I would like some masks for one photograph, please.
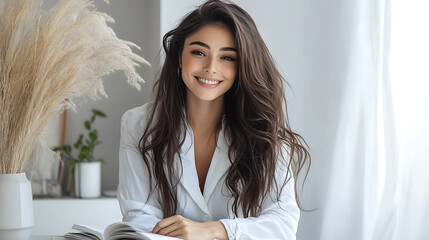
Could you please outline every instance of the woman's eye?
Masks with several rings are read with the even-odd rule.
[[[191,52],[193,55],[204,56],[204,53],[203,53],[199,51],[193,51]]]
[[[225,60],[230,61],[235,61],[235,58],[227,56],[226,56],[222,58]]]

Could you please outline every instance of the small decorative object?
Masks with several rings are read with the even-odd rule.
[[[61,159],[60,152],[58,152],[52,156],[52,151],[49,149],[41,148],[42,152],[32,152],[31,157],[38,155],[39,160],[33,169],[26,171],[28,176],[31,176],[31,184],[32,192],[34,197],[61,197],[61,186],[58,182],[58,175]]]
[[[101,143],[98,139],[98,133],[97,129],[93,128],[93,123],[97,117],[107,117],[101,110],[92,109],[93,114],[90,119],[84,122],[84,126],[87,131],[87,135],[80,134],[77,141],[72,145],[65,145],[61,147],[54,147],[53,151],[60,151],[63,155],[65,160],[70,161],[70,167],[74,168],[75,175],[75,192],[76,196],[84,198],[95,198],[101,196],[101,162],[105,162],[103,159],[94,157],[94,148]],[[76,158],[72,153],[72,150],[73,148],[79,152]]]
[[[26,177],[25,173],[18,173],[16,174],[0,174],[0,239],[29,239],[31,235],[31,231],[34,224],[34,216],[30,181]]]
[[[143,80],[135,70],[139,63],[147,63],[145,59],[133,53],[131,47],[138,47],[134,44],[117,38],[115,33],[106,23],[114,20],[106,14],[94,11],[92,2],[87,0],[60,0],[50,11],[42,11],[42,0],[4,0],[0,6],[0,176],[0,210],[0,216],[8,219],[0,221],[0,239],[28,239],[24,233],[33,226],[33,217],[31,187],[16,187],[27,181],[23,172],[26,165],[34,165],[35,159],[27,164],[31,152],[37,148],[44,147],[39,137],[51,115],[68,108],[74,109],[76,99],[87,96],[93,99],[103,96],[107,96],[103,88],[102,77],[116,70],[123,70],[130,84],[138,89]],[[12,219],[21,220],[22,225],[18,226],[11,223]],[[10,189],[20,189],[17,196],[11,193]],[[20,176],[17,180],[9,180],[17,174]],[[13,225],[14,232],[9,230]]]
[[[97,198],[101,196],[101,162],[81,162],[76,164],[74,168],[75,173],[74,178],[75,176],[75,193],[77,197],[86,198]]]

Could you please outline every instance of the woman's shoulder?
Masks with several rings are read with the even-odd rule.
[[[122,116],[121,121],[122,131],[127,132],[127,133],[136,137],[140,138],[143,133],[145,128],[146,128],[147,119],[150,114],[151,107],[153,102],[149,102],[145,104],[144,105],[127,110]]]
[[[152,102],[149,102],[145,104],[138,107],[133,108],[126,111],[122,116],[122,121],[123,123],[127,123],[136,122],[145,121],[147,117],[149,114],[152,104]]]

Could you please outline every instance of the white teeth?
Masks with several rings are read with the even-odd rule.
[[[214,84],[212,85],[217,84],[221,81],[212,81],[201,78],[198,78],[198,80],[206,84]]]

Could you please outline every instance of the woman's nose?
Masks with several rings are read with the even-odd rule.
[[[210,59],[212,58],[208,59],[204,67],[204,72],[212,74],[212,73],[216,73],[217,72],[216,68],[216,64],[215,59]]]

